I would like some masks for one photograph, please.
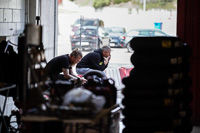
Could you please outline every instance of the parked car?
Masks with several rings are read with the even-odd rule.
[[[130,42],[133,37],[140,36],[169,36],[169,35],[158,29],[132,29],[120,37],[121,44],[122,42],[127,49],[129,53],[130,51],[131,53],[132,49],[130,46]]]
[[[104,25],[104,24],[103,20],[96,18],[81,18],[77,19],[74,23],[74,24],[71,25],[72,29],[72,32],[74,32],[79,28],[81,27],[79,26],[93,26],[102,27],[103,29]]]
[[[83,50],[88,49],[88,48],[92,50],[98,48],[102,47],[103,45],[107,45],[109,46],[110,39],[107,35],[109,34],[107,33],[102,29],[104,28],[93,26],[84,26],[80,28],[74,32],[74,36],[73,34],[70,39],[71,43],[72,51],[75,48],[79,48]]]
[[[120,36],[121,36],[126,33],[126,31],[124,27],[105,27],[104,29],[108,34],[108,35],[111,39],[110,43],[110,47],[124,47],[124,43],[121,43],[120,40]]]

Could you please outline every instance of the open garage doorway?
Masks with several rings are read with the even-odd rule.
[[[167,34],[171,36],[176,36],[176,29],[177,11],[176,7],[177,7],[177,0],[172,0],[173,5],[169,8],[164,6],[159,8],[164,8],[162,9],[148,9],[152,6],[151,3],[157,1],[155,0],[140,0],[130,1],[123,3],[116,4],[112,4],[113,2],[108,6],[101,8],[97,8],[96,10],[93,6],[93,2],[89,0],[61,0],[59,1],[58,10],[58,55],[69,53],[71,52],[72,48],[71,44],[70,37],[73,34],[72,27],[76,20],[81,18],[86,19],[86,18],[99,19],[104,22],[104,27],[124,27],[127,32],[132,29],[159,29]],[[128,52],[126,48],[112,48],[112,58],[110,62],[110,67],[118,65],[122,66],[123,65],[131,65],[130,58],[132,53]],[[165,3],[157,3],[156,7],[160,4],[161,5]],[[146,1],[146,4],[143,4],[144,1]],[[166,6],[170,6],[167,3]],[[85,54],[86,52],[82,52]]]

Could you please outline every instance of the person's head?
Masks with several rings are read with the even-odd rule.
[[[112,49],[108,46],[104,46],[100,49],[102,49],[103,57],[107,57],[110,56],[111,50]]]
[[[81,60],[83,56],[81,51],[80,50],[79,51],[77,47],[76,49],[75,49],[71,52],[70,57],[71,65],[75,65],[76,64]]]

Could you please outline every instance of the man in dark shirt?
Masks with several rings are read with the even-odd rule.
[[[46,66],[45,69],[46,74],[50,77],[51,80],[64,79],[74,79],[75,81],[80,77],[78,77],[73,73],[72,66],[73,66],[79,62],[82,58],[82,52],[80,50],[76,49],[75,50],[74,49],[70,55],[69,54],[58,56],[49,61]],[[86,82],[87,81],[83,78],[81,78],[82,83]]]
[[[76,66],[76,70],[77,74],[82,75],[83,75],[87,72],[93,70],[97,70],[103,74],[105,73],[103,71],[107,68],[109,61],[111,57],[110,52],[111,54],[111,50],[109,46],[103,46],[103,47],[96,50],[93,51],[95,52],[91,52],[84,56],[81,60]]]

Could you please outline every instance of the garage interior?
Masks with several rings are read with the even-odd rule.
[[[41,61],[40,64],[56,56],[57,54],[57,33],[58,35],[57,26],[58,0],[11,0],[9,1],[0,1],[0,30],[1,28],[0,37],[0,42],[6,40],[14,48],[18,50],[20,58],[19,62],[14,62],[18,60],[12,60],[8,66],[12,66],[19,63],[19,66],[14,67],[9,67],[5,70],[6,74],[2,74],[4,70],[1,70],[1,86],[0,90],[1,94],[6,95],[8,91],[4,92],[2,91],[5,89],[4,82],[12,82],[16,83],[15,79],[19,78],[19,82],[17,85],[20,91],[14,91],[10,88],[16,88],[16,86],[11,86],[6,88],[6,90],[10,90],[9,95],[23,102],[23,106],[25,106],[27,101],[26,93],[27,83],[30,78],[24,78],[28,76],[27,69],[27,65],[25,61],[28,57],[27,53],[27,49],[36,49],[36,53],[44,54],[43,48],[51,50],[45,51],[45,55],[46,59]],[[190,69],[189,76],[191,77],[192,81],[191,87],[189,88],[193,95],[193,99],[190,105],[192,112],[191,120],[193,125],[193,129],[194,129],[192,133],[196,133],[200,131],[199,125],[200,123],[200,96],[199,98],[200,90],[200,37],[200,25],[199,27],[200,19],[200,0],[193,0],[189,1],[185,0],[177,0],[177,36],[181,38],[185,44],[186,43],[191,47],[192,53],[189,59],[190,65]],[[34,123],[30,129],[38,127],[38,123]],[[68,131],[72,131],[74,127],[68,126]],[[34,82],[30,87],[36,87],[34,83],[38,81],[34,81]],[[3,117],[1,112],[1,119],[2,117],[1,126],[3,122]],[[26,44],[31,44],[31,47],[26,47]],[[61,123],[57,123],[58,127],[63,125]],[[49,125],[54,126],[54,123],[50,123]],[[33,27],[36,32],[31,31]],[[114,115],[116,113],[113,113],[113,117],[118,117]],[[16,75],[20,75],[19,77],[15,77]],[[37,74],[32,74],[37,77]]]

